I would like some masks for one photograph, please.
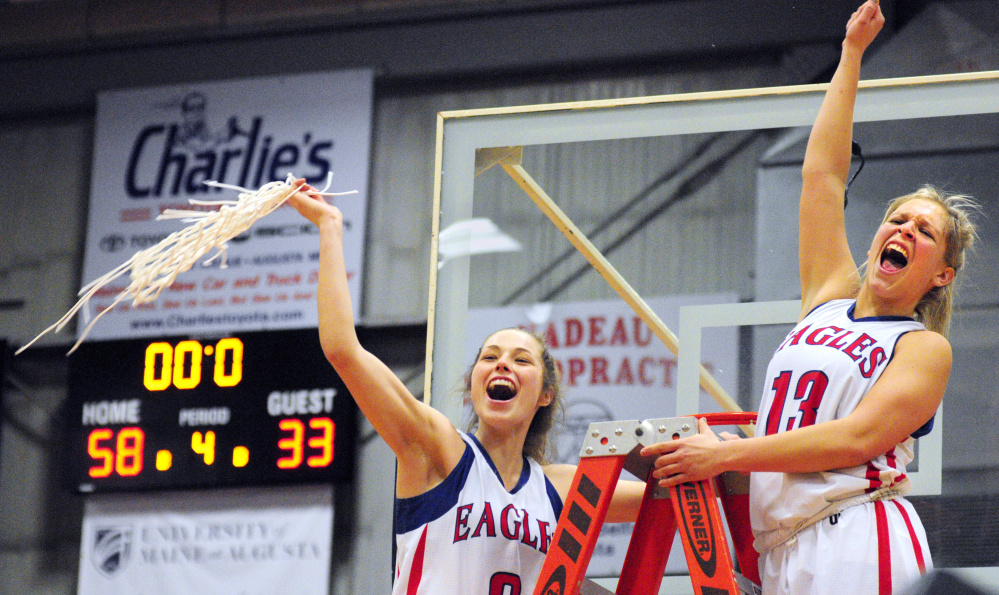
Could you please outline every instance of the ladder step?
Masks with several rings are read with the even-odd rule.
[[[638,453],[643,446],[696,434],[697,423],[691,417],[592,423],[580,454],[580,460],[533,595],[605,595],[611,592],[584,577],[622,470],[626,469],[637,477],[645,477],[647,484],[617,587],[616,595],[657,595],[675,534],[679,531],[693,587],[697,595],[760,595],[757,561],[748,520],[748,492],[742,477],[715,478],[678,485],[669,490],[659,489],[651,475],[654,457],[643,458]],[[755,413],[699,414],[711,425],[747,424],[755,421]],[[746,576],[734,570],[718,500],[724,508],[740,568]]]

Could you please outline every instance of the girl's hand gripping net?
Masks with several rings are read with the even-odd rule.
[[[157,219],[180,219],[192,225],[171,234],[155,245],[137,253],[130,259],[106,274],[88,283],[78,293],[81,297],[65,315],[15,352],[21,353],[48,332],[61,330],[89,301],[103,287],[129,270],[131,281],[127,288],[106,308],[90,321],[67,355],[75,351],[99,319],[123,300],[131,297],[133,306],[154,301],[165,288],[171,285],[179,274],[188,270],[201,258],[214,248],[217,252],[202,263],[206,266],[216,259],[221,257],[221,267],[226,269],[226,256],[227,242],[248,229],[258,220],[276,209],[295,193],[305,187],[304,182],[296,184],[296,179],[290,173],[287,180],[271,182],[255,191],[207,180],[206,185],[238,191],[238,201],[206,201],[189,199],[189,203],[196,206],[218,207],[218,210],[165,210]],[[327,193],[333,177],[329,174],[325,188],[318,193],[327,196],[338,196],[357,192]]]

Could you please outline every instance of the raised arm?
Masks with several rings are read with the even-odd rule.
[[[826,93],[809,138],[802,171],[803,182],[799,214],[799,259],[802,299],[802,317],[814,307],[831,299],[854,296],[859,286],[859,279],[846,237],[844,210],[845,188],[850,166],[854,109],[863,54],[883,26],[884,18],[876,0],[868,0],[850,18],[843,43],[840,61]]]
[[[448,419],[441,413],[415,398],[389,368],[380,360],[362,347],[356,334],[343,254],[343,224],[341,212],[318,195],[309,186],[289,198],[289,203],[320,229],[320,256],[317,294],[320,342],[324,353],[342,379],[364,415],[399,459],[397,493],[401,498],[420,494],[442,481],[458,462],[464,450],[464,443]]]

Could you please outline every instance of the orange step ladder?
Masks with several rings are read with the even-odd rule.
[[[675,533],[679,531],[695,595],[730,595],[759,594],[758,555],[752,547],[753,539],[749,524],[748,476],[728,474],[702,481],[685,483],[669,489],[660,488],[652,476],[654,457],[642,458],[639,453],[644,446],[697,434],[697,418],[705,418],[710,425],[742,425],[755,422],[756,413],[712,413],[686,417],[594,423],[590,425],[580,456],[580,462],[560,517],[534,595],[603,595],[611,592],[584,577],[622,468],[639,478],[646,478],[647,485],[615,593],[619,595],[656,595],[660,587]],[[741,573],[735,572],[717,500],[722,502]]]

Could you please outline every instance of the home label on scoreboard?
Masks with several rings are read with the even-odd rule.
[[[322,353],[316,329],[249,332],[213,338],[184,336],[147,339],[84,342],[70,358],[64,457],[69,486],[79,492],[264,485],[297,482],[343,482],[352,477],[357,410],[352,398]]]

